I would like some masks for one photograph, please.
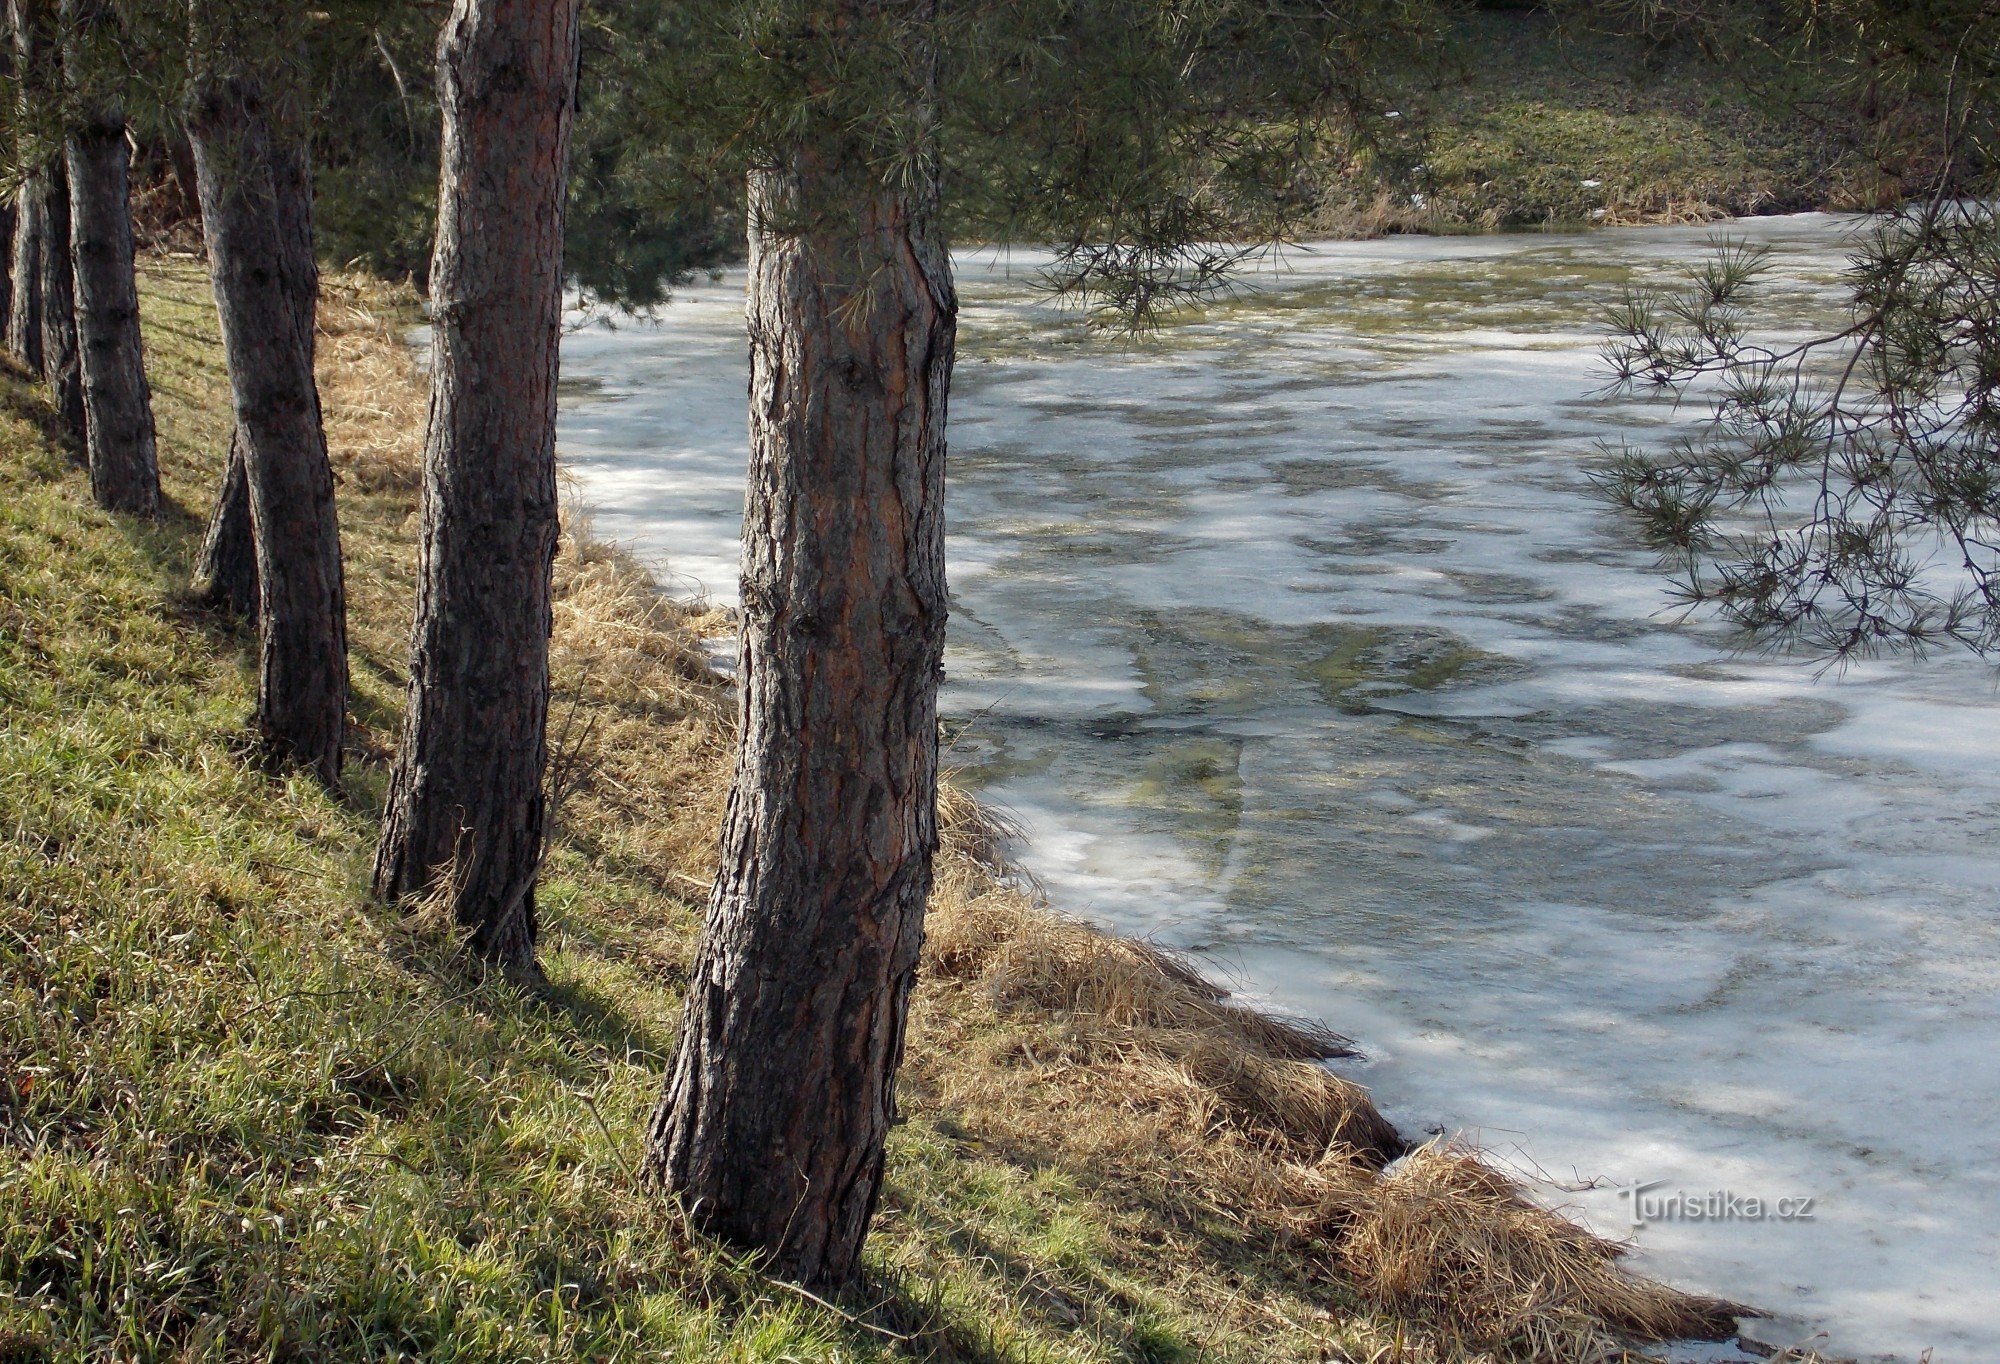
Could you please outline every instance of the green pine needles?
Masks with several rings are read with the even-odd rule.
[[[1933,201],[1887,217],[1859,244],[1848,274],[1850,322],[1835,333],[1778,349],[1749,339],[1746,320],[1765,261],[1760,251],[1726,244],[1678,290],[1631,297],[1618,312],[1607,352],[1620,387],[1705,394],[1712,404],[1701,430],[1660,454],[1624,449],[1601,476],[1601,486],[1671,558],[1679,600],[1714,609],[1755,640],[1836,660],[1951,642],[1988,656],[2000,648],[2000,221],[1991,204]]]
[[[599,0],[587,17],[574,246],[592,247],[597,214],[619,202],[644,209],[654,223],[681,223],[698,236],[697,250],[659,252],[658,261],[685,268],[718,258],[741,227],[745,182],[796,145],[841,146],[844,165],[879,184],[940,185],[939,224],[954,243],[1005,241],[1053,246],[1050,288],[1103,323],[1143,327],[1225,288],[1234,268],[1262,246],[1296,233],[1325,198],[1326,178],[1378,118],[1385,72],[1407,73],[1436,40],[1429,5],[1392,0],[1336,4],[1321,0],[931,0],[927,3],[857,3],[840,11],[792,0],[693,5],[673,0]],[[603,269],[595,248],[572,252],[572,267],[599,301],[632,307],[658,302],[675,271]],[[810,225],[765,222],[765,232]]]
[[[1846,326],[1784,348],[1750,339],[1751,310],[1765,262],[1759,251],[1726,244],[1677,289],[1630,296],[1613,316],[1606,352],[1619,388],[1698,394],[1712,404],[1699,431],[1662,454],[1621,450],[1600,477],[1601,487],[1667,556],[1682,603],[1712,609],[1755,642],[1835,660],[1953,643],[1986,657],[2000,650],[2000,223],[1992,193],[2000,171],[2000,12],[1987,0],[1829,0],[1825,4],[1778,8],[1767,15],[1765,50],[1799,70],[1811,63],[1824,85],[1887,128],[1913,130],[1929,152],[1926,188],[1901,208],[1873,221],[1850,255]],[[1689,0],[1682,18],[1714,19],[1729,8]]]

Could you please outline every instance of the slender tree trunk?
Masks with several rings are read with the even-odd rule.
[[[81,104],[66,139],[75,317],[85,418],[86,448],[93,492],[101,506],[147,517],[157,513],[160,499],[153,416],[143,362],[129,193],[129,154],[123,111],[75,80],[80,73],[70,62]],[[66,0],[64,12],[80,41],[105,22],[101,0]]]
[[[48,0],[7,0],[19,86],[25,176],[18,205],[17,232],[13,262],[15,305],[9,319],[9,346],[13,354],[50,384],[60,422],[81,451],[86,431],[74,318],[70,236],[69,192],[58,132],[63,89],[61,51],[53,33],[53,10]]]
[[[239,466],[255,548],[255,588],[261,641],[258,724],[272,757],[311,769],[330,786],[339,780],[347,688],[344,593],[333,485],[313,370],[316,275],[308,224],[300,241],[297,183],[289,168],[303,165],[302,151],[278,144],[262,88],[249,79],[204,80],[191,102],[188,124],[237,426],[232,443],[232,466]]]
[[[194,574],[193,594],[200,603],[237,613],[253,624],[258,620],[258,586],[247,474],[241,430],[233,430],[224,473],[211,513]],[[313,249],[312,192],[306,150],[301,140],[274,136],[269,139],[269,169],[278,235],[287,255],[282,277],[298,317],[297,329],[306,342],[308,366],[313,364],[316,347],[317,264]],[[188,183],[198,186],[199,172],[188,170]]]
[[[7,323],[6,344],[11,357],[37,376],[43,372],[42,336],[44,328],[41,287],[41,254],[49,237],[45,197],[40,171],[25,178],[16,198],[16,231],[11,247],[11,297]]]
[[[83,453],[86,421],[74,308],[68,187],[61,159],[28,174],[20,194],[14,250],[14,305],[9,318],[8,343],[11,353],[49,385],[60,425],[79,454]]]
[[[232,430],[222,479],[212,507],[194,573],[191,594],[198,603],[238,615],[253,625],[258,622],[259,594],[254,536],[251,522],[249,488],[241,428]]]
[[[16,201],[0,202],[0,328],[11,330],[13,311],[13,282],[12,265],[18,210]],[[17,77],[18,46],[11,40],[11,17],[9,38],[0,44],[0,74],[18,91],[22,89]],[[18,135],[13,148],[18,162]],[[20,112],[20,102],[17,98],[16,112]]]
[[[28,168],[14,204],[15,231],[8,248],[9,292],[6,343],[12,357],[36,375],[42,371],[39,253],[48,231],[38,171]],[[34,112],[35,84],[38,74],[34,0],[9,0],[7,7],[9,65],[17,78],[17,116],[16,147],[24,162],[32,159],[26,134]]]
[[[13,281],[11,265],[18,222],[18,209],[16,203],[0,203],[0,321],[10,335],[14,310]]]
[[[652,1126],[646,1164],[710,1233],[767,1254],[771,1271],[804,1282],[839,1283],[852,1275],[877,1200],[936,841],[937,689],[947,613],[943,545],[946,398],[954,351],[955,305],[949,262],[935,225],[936,185],[885,187],[834,135],[752,181],[750,461],[743,536],[740,743],[707,925],[697,952],[674,1069]]]
[[[42,217],[47,232],[36,253],[40,284],[42,374],[50,387],[56,412],[79,452],[87,450],[87,417],[75,304],[70,193],[64,157],[57,157],[41,175]]]
[[[543,847],[551,576],[558,526],[554,447],[565,196],[578,49],[578,0],[456,0],[439,45],[439,92],[444,124],[440,210],[431,282],[434,320],[433,382],[423,490],[419,582],[408,705],[373,877],[377,895],[391,900],[443,887],[477,954],[515,974],[534,978],[535,888]]]

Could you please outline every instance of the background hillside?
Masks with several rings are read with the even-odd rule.
[[[1923,120],[1756,47],[1679,32],[1633,33],[1597,0],[1565,0],[1561,6],[1438,7],[1430,46],[1410,52],[1401,69],[1378,72],[1358,150],[1328,149],[1324,163],[1300,170],[1324,201],[1318,231],[1331,237],[1682,221],[1819,208],[1868,209],[1894,203],[1928,171]],[[740,185],[712,180],[665,138],[633,137],[631,128],[662,120],[637,73],[649,57],[685,41],[662,0],[608,0],[588,15],[569,231],[569,268],[581,285],[610,301],[653,302],[661,278],[741,257]],[[379,29],[378,43],[353,50],[321,122],[317,188],[322,255],[421,283],[429,267],[438,121],[430,76],[432,35],[418,14]],[[163,150],[152,157],[160,231],[193,196],[175,192],[175,158]],[[991,223],[958,223],[961,241],[1005,233]]]
[[[1811,71],[1785,66],[1755,50],[1713,54],[1691,36],[1617,33],[1578,12],[1524,7],[1457,11],[1444,23],[1439,53],[1398,78],[1407,95],[1382,115],[1378,150],[1356,158],[1322,219],[1329,235],[1371,235],[1384,231],[1460,232],[1530,227],[1677,222],[1814,209],[1865,210],[1897,203],[1929,170],[1920,126],[1900,113],[1846,97]]]

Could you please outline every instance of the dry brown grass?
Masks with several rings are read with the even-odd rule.
[[[964,793],[947,788],[941,803],[942,844],[904,1082],[906,1103],[975,1152],[1076,1178],[1105,1226],[1111,1258],[1170,1291],[1234,1345],[1264,1335],[1292,1342],[1267,1356],[1422,1362],[1625,1359],[1627,1341],[1726,1331],[1724,1309],[1626,1274],[1617,1247],[1540,1208],[1472,1152],[1432,1144],[1409,1154],[1362,1088],[1319,1063],[1345,1053],[1345,1040],[1317,1025],[1246,1010],[1174,956],[1061,917],[1004,867],[1005,833]],[[659,893],[614,915],[558,920],[553,932],[673,981],[684,976],[715,856],[736,717],[729,684],[709,667],[703,641],[734,629],[728,613],[673,602],[634,557],[592,538],[585,515],[568,514],[556,576],[552,785],[560,833],[551,858],[615,864]],[[424,400],[420,371],[400,339],[411,322],[409,300],[366,279],[330,278],[321,316],[321,373],[331,445],[342,480],[358,653],[397,657],[407,614]],[[387,741],[399,674],[379,663],[376,743]],[[885,1225],[904,1216],[892,1189]]]
[[[1422,205],[1380,189],[1370,197],[1330,203],[1313,221],[1312,233],[1332,238],[1369,240],[1396,234],[1442,234],[1501,231],[1505,225],[1496,209],[1444,195],[1425,201]],[[1730,219],[1732,212],[1697,196],[1686,196],[1662,190],[1620,198],[1590,212],[1584,221],[1593,227],[1696,226]]]
[[[1415,206],[1406,195],[1396,194],[1385,188],[1379,188],[1364,197],[1334,200],[1323,207],[1312,223],[1309,236],[1343,239],[1370,240],[1393,234],[1426,234],[1449,229],[1452,225],[1433,210]]]
[[[1716,1336],[1734,1331],[1730,1305],[1683,1294],[1623,1272],[1617,1263],[1622,1249],[1529,1202],[1522,1190],[1467,1149],[1431,1142],[1368,1185],[1340,1219],[1339,1260],[1379,1306],[1433,1325],[1443,1341],[1473,1350],[1491,1349],[1503,1341],[1519,1357],[1554,1360],[1622,1357],[1621,1334],[1650,1339]]]
[[[552,650],[551,781],[556,823],[565,844],[585,856],[614,861],[650,884],[681,912],[669,920],[628,919],[617,936],[624,952],[679,977],[692,953],[689,919],[705,901],[729,778],[734,717],[727,690],[712,670],[700,641],[734,627],[726,612],[689,609],[665,596],[643,564],[627,553],[591,537],[587,517],[574,504],[566,514],[556,569]]]
[[[1529,1201],[1524,1191],[1469,1150],[1432,1142],[1383,1167],[1404,1145],[1357,1086],[1300,1057],[1293,1026],[1234,1007],[1179,961],[1065,920],[1017,888],[947,860],[932,923],[910,1065],[930,1100],[988,1138],[1082,1165],[1187,1226],[1216,1217],[1245,1227],[1344,1278],[1378,1316],[1356,1358],[1388,1360],[1612,1360],[1632,1357],[1631,1342],[1730,1333],[1732,1309],[1631,1275],[1618,1264],[1624,1249]]]
[[[1616,201],[1607,206],[1591,219],[1594,225],[1609,227],[1638,226],[1699,226],[1726,220],[1733,216],[1730,211],[1700,198],[1681,197],[1665,191]]]
[[[926,988],[941,995],[939,1003],[997,1024],[1007,1043],[968,1074],[933,1067],[936,1081],[965,1099],[989,1080],[1028,1066],[1044,1087],[1069,1078],[1094,1089],[1108,1105],[1172,1113],[1180,1130],[1229,1131],[1289,1158],[1316,1161],[1329,1156],[1378,1167],[1402,1151],[1402,1141],[1359,1088],[1313,1062],[1345,1051],[1342,1040],[1316,1026],[1275,1019],[1230,1003],[1224,994],[1182,963],[1145,944],[1114,938],[1054,914],[1024,890],[947,854],[930,912],[925,958]]]
[[[343,484],[352,492],[413,494],[420,484],[427,395],[421,364],[403,338],[417,319],[417,299],[405,286],[388,285],[364,276],[343,272],[323,276],[318,321],[318,369],[329,449]]]

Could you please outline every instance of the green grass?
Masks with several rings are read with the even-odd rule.
[[[1335,229],[1458,231],[1650,221],[1694,221],[1709,216],[1856,206],[1849,201],[1875,183],[1834,128],[1784,110],[1759,69],[1718,64],[1688,47],[1666,47],[1556,22],[1540,10],[1465,11],[1450,18],[1438,67],[1414,78],[1396,119],[1383,118],[1379,127],[1384,165],[1395,167],[1393,191],[1378,191],[1365,175],[1327,217]]]
[[[734,1265],[692,1249],[626,1176],[630,1139],[653,1092],[657,1057],[628,1040],[665,1027],[671,995],[630,996],[596,1017],[452,974],[442,951],[357,907],[371,818],[300,779],[271,778],[245,759],[251,692],[242,640],[179,606],[186,526],[134,527],[86,506],[82,482],[35,428],[36,398],[9,374],[0,424],[0,609],[0,887],[0,1354],[10,1358],[393,1357],[511,1359],[651,1353],[758,1360],[870,1354],[868,1342],[844,1340],[837,1318],[795,1301],[758,1301]]]

